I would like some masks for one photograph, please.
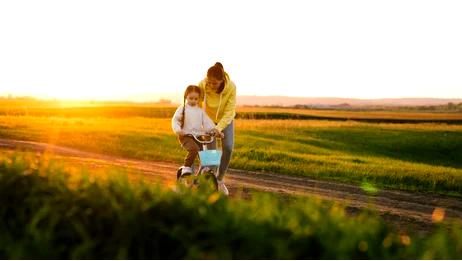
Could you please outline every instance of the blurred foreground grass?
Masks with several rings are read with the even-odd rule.
[[[452,229],[440,229],[424,237],[412,234],[400,234],[384,223],[373,213],[361,213],[353,217],[346,216],[343,206],[313,199],[303,198],[287,202],[267,195],[254,195],[252,200],[229,199],[213,192],[202,190],[196,191],[180,188],[176,191],[135,181],[129,182],[122,172],[117,178],[93,179],[91,173],[70,173],[51,159],[43,160],[29,154],[14,154],[0,157],[0,258],[5,259],[364,259],[457,259],[462,255],[462,231],[460,223],[453,222]]]

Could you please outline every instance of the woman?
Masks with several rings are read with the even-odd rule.
[[[222,145],[223,147],[223,152],[217,178],[218,180],[218,190],[227,195],[229,194],[228,190],[224,183],[224,179],[231,157],[234,145],[234,122],[236,103],[236,86],[230,79],[229,75],[225,72],[222,64],[218,62],[208,69],[206,78],[197,85],[203,90],[204,98],[205,110],[209,117],[213,120],[216,125],[215,131],[222,133],[224,136]]]

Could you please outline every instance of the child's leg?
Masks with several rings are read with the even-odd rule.
[[[188,154],[186,156],[184,160],[184,166],[188,167],[192,167],[193,164],[195,159],[198,155],[199,147],[192,137],[184,136],[179,138],[181,144],[184,149],[187,150]]]

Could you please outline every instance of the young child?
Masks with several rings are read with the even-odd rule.
[[[189,85],[184,94],[184,100],[183,105],[180,105],[176,111],[172,119],[172,129],[178,136],[181,145],[188,153],[184,161],[184,166],[182,169],[182,174],[187,173],[192,173],[192,166],[196,157],[197,157],[201,146],[195,141],[193,137],[187,136],[187,134],[198,135],[216,131],[215,125],[202,108],[199,107],[199,100],[203,97],[201,89],[197,86],[193,85]]]

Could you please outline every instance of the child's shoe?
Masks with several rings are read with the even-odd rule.
[[[187,174],[185,173],[192,174],[193,172],[193,171],[191,167],[184,166],[182,169],[181,175]]]
[[[229,194],[229,192],[225,184],[224,185],[224,181],[222,180],[220,181],[219,179],[218,184],[218,191],[219,191],[225,195],[228,196]]]

